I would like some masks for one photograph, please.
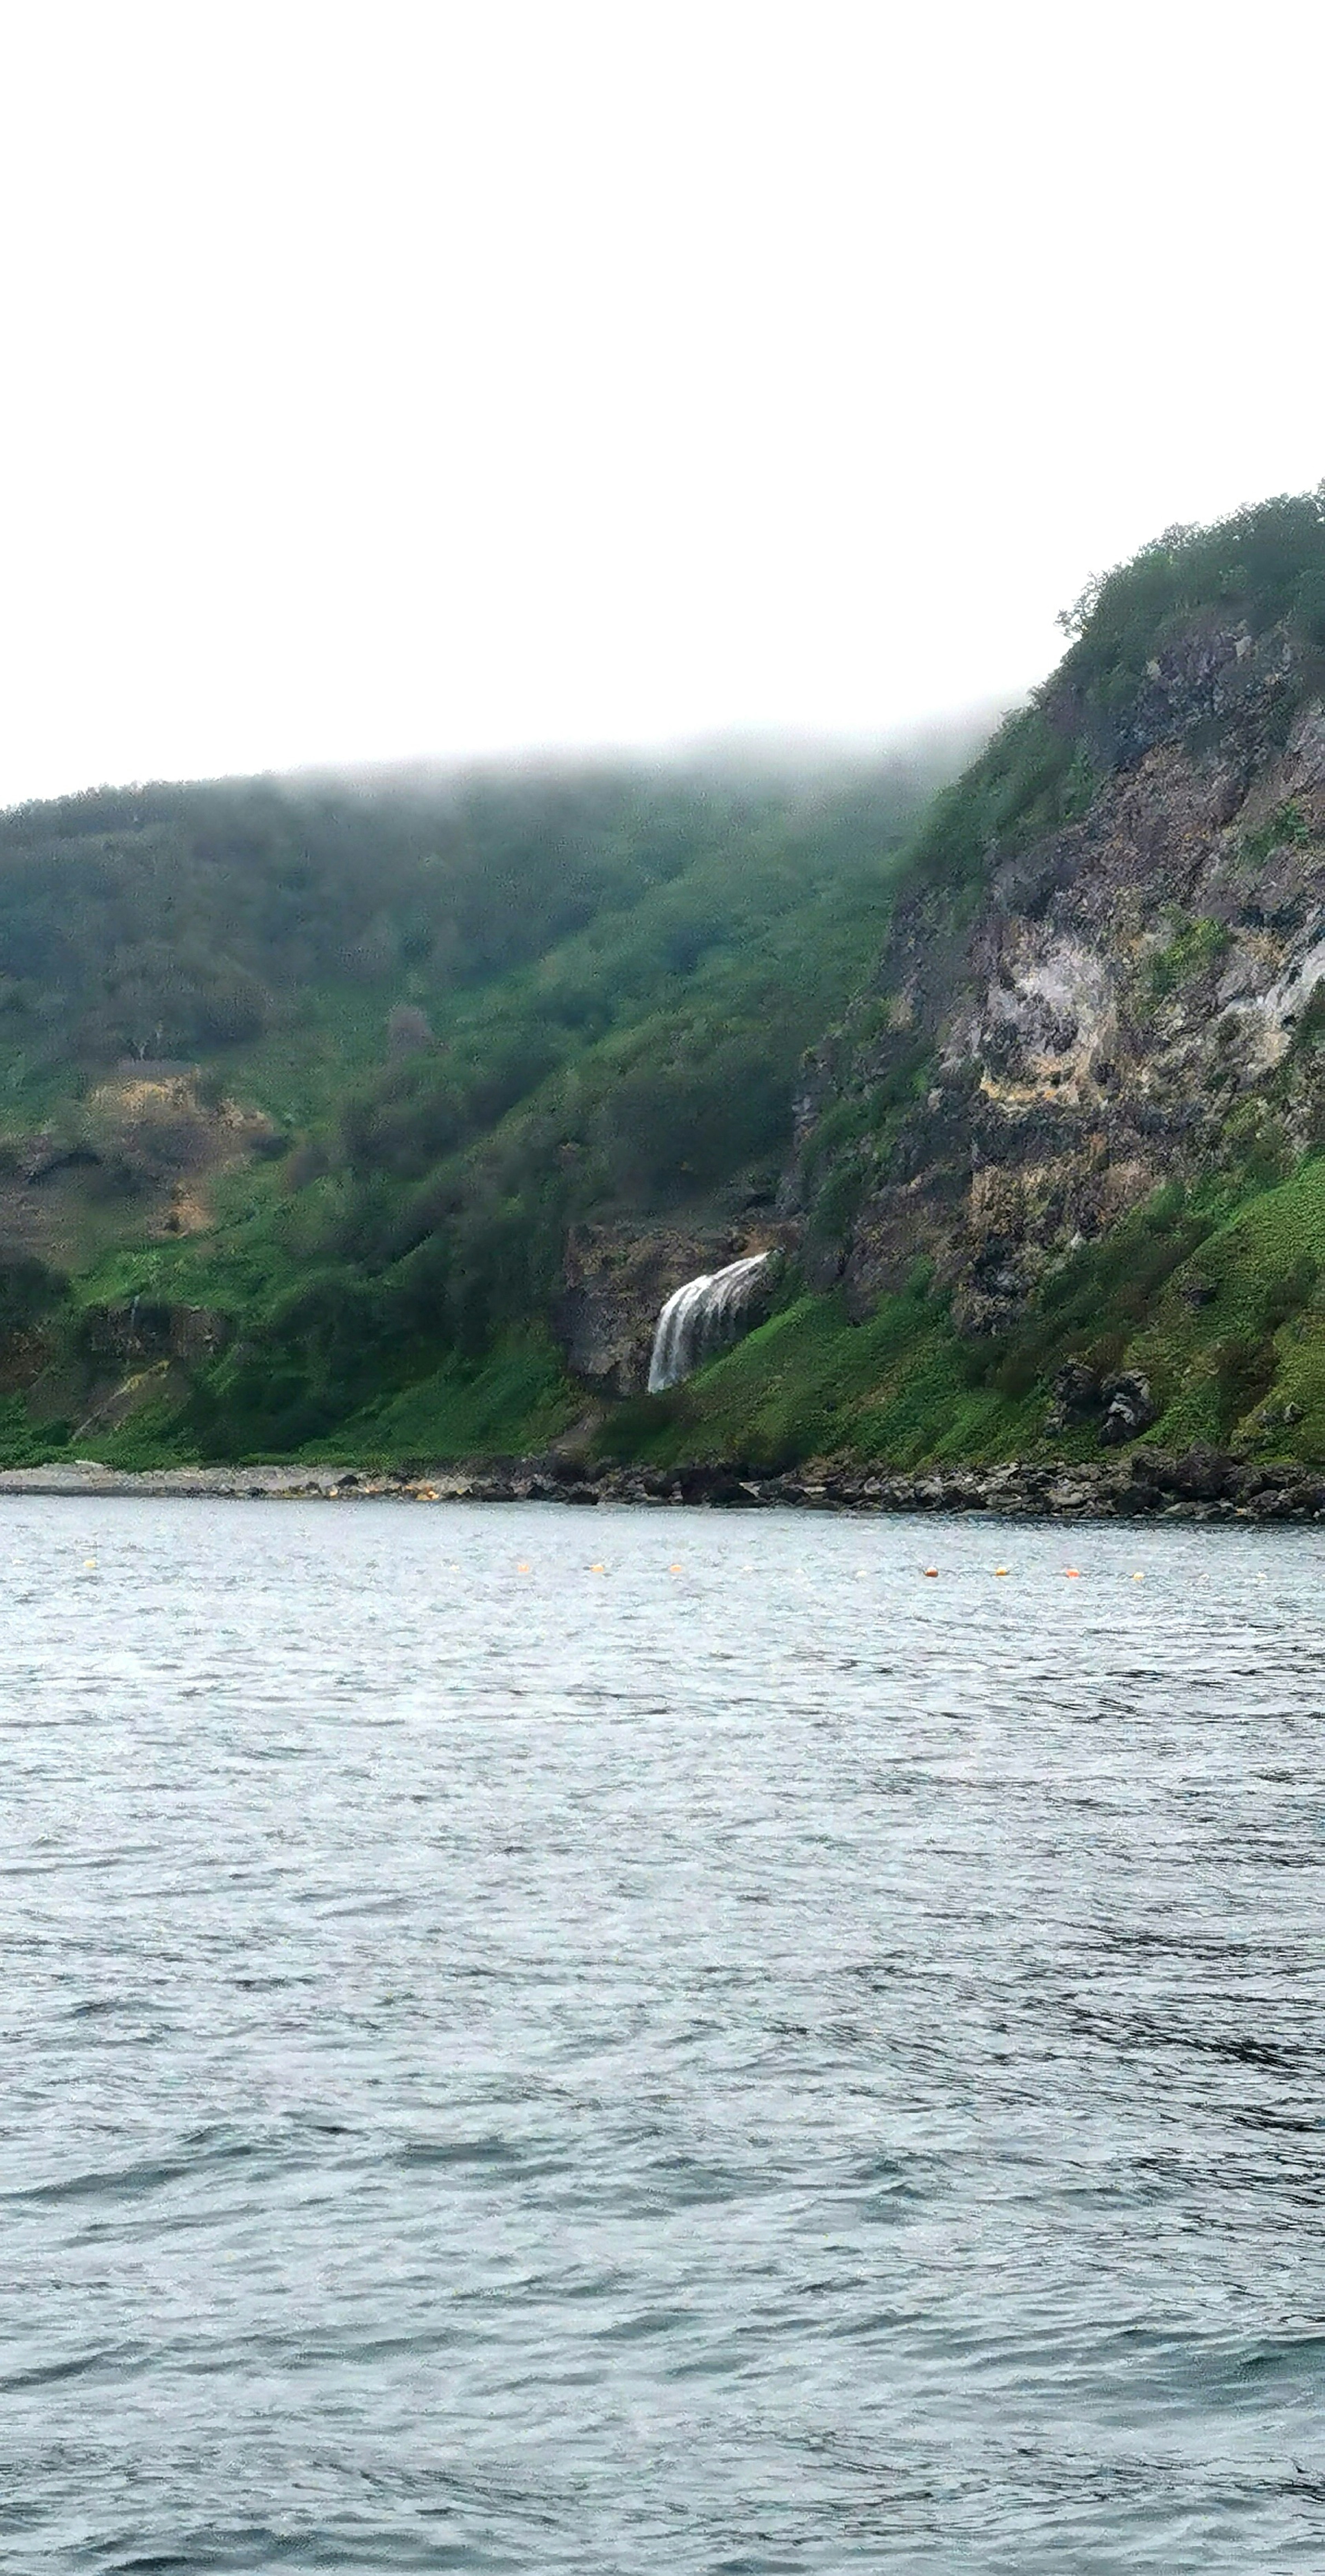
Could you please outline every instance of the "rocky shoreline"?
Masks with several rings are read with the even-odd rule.
[[[1156,1519],[1205,1522],[1308,1522],[1325,1520],[1325,1478],[1293,1462],[1262,1463],[1201,1447],[1175,1454],[1140,1448],[1100,1463],[1027,1462],[904,1473],[870,1468],[828,1468],[763,1476],[729,1465],[652,1468],[598,1464],[562,1456],[468,1469],[370,1471],[321,1466],[184,1467],[130,1472],[82,1460],[0,1471],[0,1495],[130,1496],[267,1500],[534,1501],[583,1506],[755,1508],[789,1507],[863,1514],[974,1513],[1064,1519]]]

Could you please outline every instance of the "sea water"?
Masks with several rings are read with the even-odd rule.
[[[0,1504],[3,2089],[0,2104],[0,2564],[6,2571],[513,2570],[585,2576],[809,2576],[809,2571],[1188,2571],[1225,2576],[1325,2562],[1325,1539],[1308,1529],[1259,1532],[622,1509],[45,1500]]]

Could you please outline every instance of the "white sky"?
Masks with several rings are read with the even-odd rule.
[[[100,781],[574,743],[645,742],[760,726],[870,734],[1026,685],[1057,657],[1054,614],[1099,570],[1175,519],[1200,518],[1325,475],[1321,154],[1325,12],[1204,0],[928,0],[258,0],[1,0],[0,801]]]

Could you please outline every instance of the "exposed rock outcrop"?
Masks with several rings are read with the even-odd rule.
[[[93,1305],[84,1310],[80,1337],[86,1357],[101,1373],[128,1370],[169,1358],[192,1364],[214,1357],[231,1339],[231,1321],[218,1310],[139,1297],[118,1305]]]
[[[1157,1419],[1148,1381],[1138,1370],[1102,1376],[1082,1362],[1069,1361],[1056,1374],[1053,1381],[1054,1404],[1045,1424],[1051,1435],[1086,1426],[1094,1428],[1102,1445],[1112,1446],[1137,1436]]]
[[[666,1300],[689,1280],[747,1256],[785,1246],[796,1229],[757,1220],[723,1230],[664,1228],[645,1234],[621,1225],[585,1225],[571,1232],[566,1250],[562,1289],[553,1320],[570,1370],[589,1385],[613,1396],[628,1396],[645,1390],[656,1323]]]
[[[1101,1234],[1160,1183],[1218,1166],[1233,1138],[1284,1158],[1325,1135],[1325,1067],[1308,1041],[1325,1012],[1325,707],[1303,692],[1289,639],[1210,619],[1153,663],[1136,700],[1104,722],[1062,692],[1045,703],[1049,724],[1086,734],[1104,771],[1082,818],[1004,859],[991,847],[983,891],[973,903],[932,884],[914,884],[902,902],[872,990],[843,1031],[819,1050],[799,1109],[797,1161],[784,1204],[811,1218],[826,1173],[851,1161],[859,1205],[845,1232],[811,1228],[819,1281],[841,1276],[852,1313],[863,1315],[928,1255],[964,1334],[991,1335],[1015,1328],[1045,1271],[1068,1250]],[[1148,1419],[1149,1393],[1119,1380],[1100,1406],[1111,1438],[1132,1436]],[[857,1110],[857,1133],[840,1149],[830,1142],[846,1107]]]
[[[116,1230],[139,1240],[159,1240],[200,1231],[212,1223],[210,1188],[218,1173],[278,1148],[283,1139],[265,1113],[227,1098],[206,1097],[192,1068],[130,1062],[97,1086],[81,1104],[67,1111],[62,1125],[0,1140],[0,1251],[76,1265],[85,1235],[100,1242]]]

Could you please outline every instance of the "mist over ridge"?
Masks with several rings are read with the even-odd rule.
[[[950,775],[972,757],[1009,711],[1012,701],[988,698],[918,721],[868,732],[822,732],[775,726],[755,726],[671,740],[512,745],[507,749],[445,756],[402,756],[379,760],[320,761],[251,771],[238,769],[206,774],[90,780],[57,792],[21,798],[0,811],[0,819],[100,798],[125,798],[181,788],[212,790],[259,786],[293,793],[342,790],[356,796],[426,793],[441,798],[481,784],[596,776],[667,776],[758,781],[786,787],[860,777],[883,766],[913,769],[918,779]]]

